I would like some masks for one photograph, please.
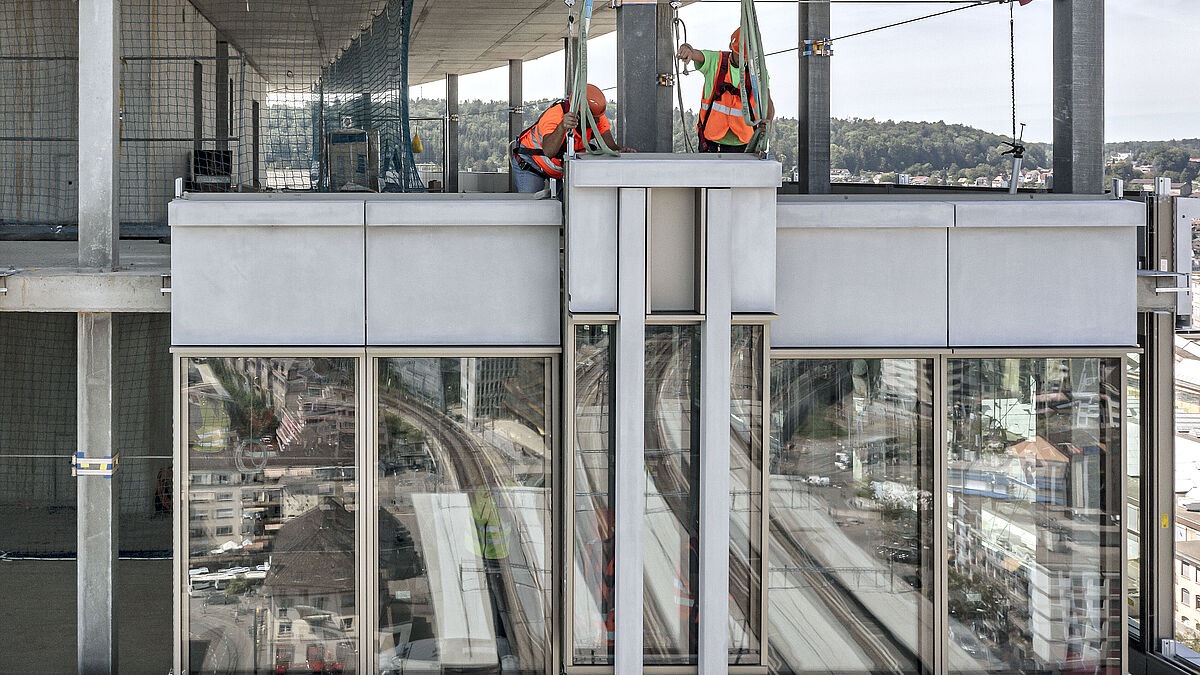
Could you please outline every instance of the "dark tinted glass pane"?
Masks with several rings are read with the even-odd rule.
[[[1124,370],[1122,359],[1083,358],[949,359],[948,364],[948,589],[949,616],[947,658],[951,672],[1112,672],[1117,668],[1123,639],[1120,539],[1125,534],[1112,525],[1125,505],[1120,503],[1122,475],[1116,470],[1120,455],[1123,422],[1120,405]]]
[[[575,664],[610,664],[612,657],[614,621],[613,588],[613,564],[614,528],[612,496],[614,489],[614,471],[612,397],[613,327],[608,325],[584,325],[575,328],[575,376],[573,433],[574,465],[574,507],[573,624],[574,660]]]
[[[770,575],[769,584],[770,662],[779,673],[919,672],[932,656],[932,451],[933,446],[932,361],[909,359],[842,359],[834,360],[775,360],[772,365],[772,440],[770,466]]]
[[[697,591],[699,542],[699,434],[700,358],[699,326],[646,326],[645,401],[645,440],[646,504],[644,538],[644,598],[643,641],[645,664],[681,664],[696,663],[698,619]]]
[[[188,504],[188,575],[185,581],[192,672],[304,671],[353,670],[358,656],[355,593],[356,423],[354,358],[189,358],[186,387],[189,500]]]
[[[378,418],[379,464],[377,468],[380,629],[377,638],[381,673],[495,672],[532,673],[546,669],[550,644],[551,444],[550,440],[549,358],[391,358],[378,361]]]

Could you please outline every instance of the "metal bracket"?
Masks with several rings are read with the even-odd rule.
[[[524,106],[510,106],[508,110],[510,114],[524,114]]]
[[[675,86],[676,80],[673,73],[661,73],[657,75],[657,82],[658,86],[671,87]]]
[[[1153,270],[1137,270],[1137,295],[1139,312],[1168,313],[1174,313],[1177,308],[1177,301],[1174,294],[1190,292],[1189,275],[1185,273],[1157,271]],[[1176,284],[1183,283],[1183,285],[1158,286],[1159,279],[1173,279]]]
[[[456,112],[455,114],[450,114],[446,117],[449,122],[458,123],[459,121],[459,116]]]
[[[15,274],[16,272],[15,268],[10,267],[6,272],[0,272],[0,295],[6,295],[8,291],[7,286],[7,278]]]
[[[96,458],[87,458],[84,452],[78,451],[71,459],[73,477],[86,476],[100,476],[111,480],[117,469],[118,465],[119,453],[110,457]]]
[[[161,275],[162,279],[161,284],[161,295],[169,295],[172,291],[172,279],[170,274],[166,273]]]
[[[832,38],[821,38],[814,40],[804,40],[803,45],[802,56],[833,56],[833,52]]]

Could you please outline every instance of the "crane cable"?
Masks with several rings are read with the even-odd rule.
[[[683,133],[684,146],[687,153],[693,153],[694,151],[688,130],[683,102],[682,89],[682,76],[689,74],[686,61],[682,64],[682,72],[679,59],[672,55],[675,74],[675,81],[674,85],[678,105],[680,122]],[[679,17],[678,10],[681,4],[680,0],[673,0],[670,4],[673,14],[672,23],[675,46],[675,55],[679,50],[682,43],[688,43],[686,23]],[[681,33],[683,38],[681,44],[680,37]]]
[[[618,157],[619,151],[609,147],[601,135],[596,121],[587,102],[587,42],[591,19],[593,0],[584,0],[582,21],[578,21],[578,33],[575,70],[571,95],[568,100],[569,111],[578,114],[582,124],[591,131],[593,143],[584,143],[585,152],[589,154],[600,154]],[[574,134],[583,132],[577,130],[568,135],[567,157],[574,157]],[[568,8],[574,4],[574,0],[567,0]]]

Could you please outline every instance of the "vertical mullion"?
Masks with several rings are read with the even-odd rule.
[[[700,675],[716,675],[728,672],[729,570],[730,469],[731,327],[731,217],[731,196],[729,190],[706,190],[707,214],[723,214],[701,225],[707,240],[704,250],[711,252],[705,259],[706,281],[703,285],[706,315],[701,327],[701,351],[700,492],[698,614],[699,622],[697,662]]]
[[[564,567],[563,546],[552,546],[555,540],[554,533],[562,531],[557,526],[562,520],[555,515],[562,512],[554,498],[557,493],[565,504],[573,503],[571,495],[562,490],[556,491],[555,476],[559,476],[559,485],[567,484],[562,468],[572,464],[562,451],[555,452],[556,447],[566,449],[560,429],[561,414],[555,413],[562,410],[558,383],[562,380],[554,376],[562,371],[567,360],[552,356],[545,359],[545,390],[548,402],[545,408],[544,428],[548,430],[549,438],[545,446],[551,462],[547,510],[545,532],[551,533],[543,540],[544,558],[551,564],[548,572],[551,592],[543,611],[545,621],[549,622],[550,644],[545,654],[544,672],[548,674],[555,672],[556,664],[562,663],[562,639],[566,615],[563,609],[570,604],[565,595],[556,595],[553,590],[561,587],[556,581]],[[564,339],[564,353],[569,350]],[[563,621],[557,621],[555,617],[563,617]]]
[[[375,359],[364,354],[356,359],[357,402],[359,410],[355,417],[358,461],[357,480],[360,487],[357,507],[358,515],[356,523],[359,530],[356,535],[357,549],[356,553],[358,581],[356,587],[359,636],[360,672],[372,672],[373,666],[377,662],[375,637],[378,633],[378,613],[375,606],[378,598],[378,558],[376,553],[377,511],[376,476],[377,437],[375,421]]]
[[[762,360],[762,446],[760,450],[760,535],[759,549],[760,560],[759,597],[760,603],[758,624],[759,634],[760,665],[768,666],[769,577],[770,499],[769,489],[770,480],[771,422],[771,370],[770,329],[771,323],[763,323]]]
[[[948,385],[947,368],[948,356],[940,355],[934,360],[933,415],[934,440],[932,446],[933,540],[934,563],[933,662],[933,673],[945,674],[949,671],[946,653],[948,630],[948,569],[947,554],[948,518],[946,502],[947,464],[946,401]]]
[[[187,474],[187,451],[182,430],[188,428],[188,407],[183,400],[187,393],[181,384],[188,381],[182,369],[186,367],[186,360],[173,354],[173,443],[174,453],[172,491],[174,541],[173,558],[173,612],[177,631],[173,638],[173,664],[175,671],[180,673],[189,672],[183,645],[188,638],[188,625],[184,603],[183,579],[186,573],[189,544],[188,539],[189,531],[183,516],[187,509],[183,503],[184,491],[183,487]]]
[[[643,539],[645,511],[644,405],[645,401],[645,325],[647,305],[647,248],[648,189],[621,187],[618,191],[618,305],[619,321],[616,332],[615,404],[609,409],[616,414],[614,517],[614,600],[615,614],[614,671],[618,673],[641,673],[643,662]]]
[[[1128,552],[1129,525],[1127,521],[1128,509],[1128,487],[1127,434],[1129,377],[1128,372],[1129,356],[1119,359],[1120,413],[1120,421],[1116,427],[1121,439],[1117,471],[1119,479],[1119,503],[1116,510],[1116,520],[1119,537],[1120,555],[1119,559],[1120,605],[1120,621],[1119,630],[1121,632],[1120,673],[1129,673],[1128,634],[1129,620],[1128,603],[1125,598],[1128,591]]]

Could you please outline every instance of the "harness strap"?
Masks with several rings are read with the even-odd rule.
[[[728,52],[721,51],[717,70],[709,103],[702,105],[702,111],[705,113],[700,120],[698,127],[698,142],[702,144],[705,142],[705,132],[708,120],[711,114],[712,105],[718,95],[718,91],[721,84],[725,82],[725,78],[728,73],[728,63],[730,55]]]

